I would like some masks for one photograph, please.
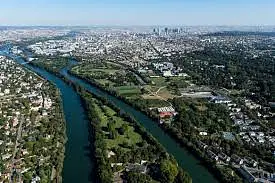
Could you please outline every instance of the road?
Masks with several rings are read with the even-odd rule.
[[[18,128],[16,140],[14,149],[11,160],[11,165],[10,170],[11,174],[9,183],[10,181],[10,183],[14,182],[12,180],[13,170],[14,166],[17,161],[16,159],[15,161],[15,157],[18,151],[19,141],[21,140],[22,130],[22,126],[25,120],[23,116],[21,116],[19,126]]]
[[[0,101],[3,100],[9,99],[12,98],[23,98],[27,96],[32,95],[32,93],[24,93],[22,94],[21,92],[20,94],[16,94],[8,95],[0,97]]]

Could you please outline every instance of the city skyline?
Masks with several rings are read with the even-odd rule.
[[[68,183],[124,183],[212,183],[275,182],[275,25],[272,19],[275,17],[275,2],[269,0],[93,0],[9,0],[1,2],[0,11],[0,182],[35,183],[43,182]]]
[[[60,0],[56,1],[50,0],[49,1],[41,0],[36,1],[32,0],[27,0],[23,2],[18,0],[11,0],[7,2],[2,2],[0,9],[0,26],[15,25],[21,26],[30,25],[63,25],[67,26],[96,25],[158,25],[178,25],[176,26],[214,25],[274,25],[272,17],[275,17],[275,3],[270,0],[257,1],[255,0],[250,1],[246,0],[237,1],[237,0],[230,1],[226,0],[219,2],[215,0],[205,0],[207,1],[197,0],[193,1],[189,0],[182,1],[176,0],[169,1],[163,0],[151,0],[147,1],[143,0],[133,0],[129,2],[125,0],[118,0],[114,1],[106,0],[101,1],[75,0]]]

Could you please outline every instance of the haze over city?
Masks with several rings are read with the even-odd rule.
[[[272,0],[209,0],[124,0],[49,0],[9,0],[1,2],[0,13],[0,25],[270,25],[274,24],[275,10],[275,2]]]

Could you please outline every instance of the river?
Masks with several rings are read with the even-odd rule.
[[[92,182],[93,175],[93,164],[90,158],[91,147],[90,147],[88,126],[89,122],[86,115],[85,110],[82,105],[80,97],[74,90],[71,86],[67,85],[63,80],[48,72],[42,69],[37,68],[25,63],[23,59],[19,57],[14,57],[14,55],[8,54],[8,49],[2,49],[2,53],[0,49],[0,54],[12,57],[20,64],[24,64],[23,66],[38,74],[44,78],[50,81],[56,85],[60,91],[63,103],[63,106],[66,123],[66,133],[68,140],[65,147],[65,155],[62,178],[64,183],[83,183]]]
[[[46,79],[54,83],[58,87],[61,92],[63,101],[64,111],[66,122],[66,128],[68,140],[66,147],[63,174],[63,182],[68,183],[73,183],[77,182],[82,183],[91,182],[93,175],[93,164],[88,152],[91,152],[89,142],[88,121],[86,117],[85,111],[81,103],[80,98],[73,88],[65,83],[61,79],[46,71],[28,64],[24,64],[25,67],[37,73]],[[69,68],[64,68],[61,72],[66,78],[76,83],[85,88],[92,93],[99,96],[104,97],[113,103],[123,111],[129,114],[133,117],[150,133],[157,139],[159,143],[163,145],[170,154],[174,156],[180,166],[184,168],[191,176],[194,183],[215,183],[219,181],[200,163],[202,162],[177,143],[160,128],[157,124],[144,114],[138,111],[129,105],[104,91],[95,87],[80,79],[68,74],[67,69]],[[24,63],[24,59],[17,57],[14,59],[19,63]],[[7,52],[2,49],[2,54]]]

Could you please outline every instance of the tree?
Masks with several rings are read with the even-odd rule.
[[[0,162],[0,172],[3,172],[5,169],[5,167],[1,159]]]
[[[128,172],[125,176],[126,181],[129,183],[146,183],[151,182],[152,178],[151,180],[151,177],[145,174],[136,173],[132,172]]]
[[[118,135],[118,134],[117,130],[116,130],[113,122],[109,122],[108,124],[109,138],[111,139],[115,139]]]
[[[33,173],[31,172],[27,172],[25,173],[24,174],[24,178],[23,176],[24,182],[31,182]]]
[[[176,178],[174,182],[175,183],[191,183],[192,181],[191,177],[184,171],[181,169],[180,169]]]
[[[0,117],[0,125],[3,125],[5,123],[5,119]]]
[[[129,125],[125,123],[121,126],[121,130],[122,134],[128,134],[129,126]]]
[[[166,183],[173,183],[178,173],[178,169],[176,164],[175,164],[169,160],[163,160],[160,164],[160,170],[161,182]]]

